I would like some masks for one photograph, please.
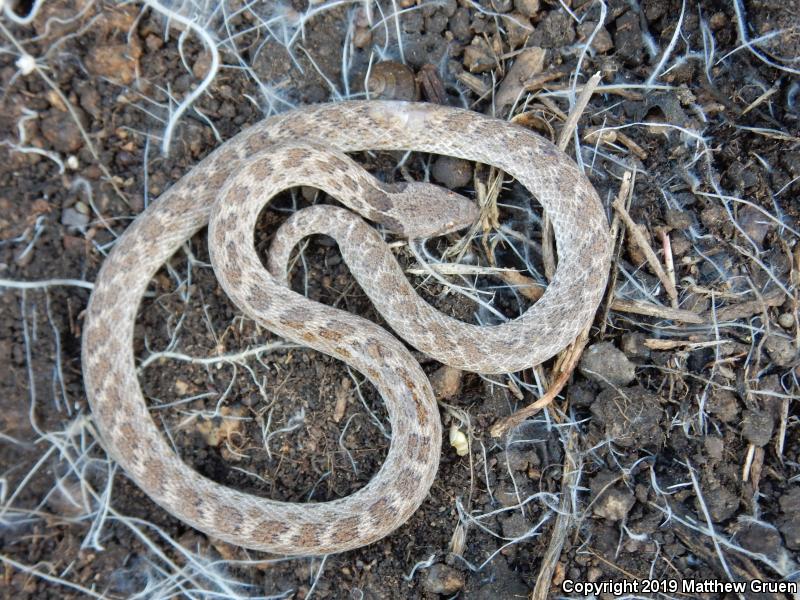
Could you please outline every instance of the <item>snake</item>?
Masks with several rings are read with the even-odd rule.
[[[607,283],[611,252],[607,218],[598,194],[574,161],[546,139],[522,126],[464,109],[424,103],[367,100],[310,105],[263,119],[219,146],[153,202],[126,228],[102,263],[86,310],[82,343],[83,378],[93,420],[105,451],[154,502],[188,525],[222,541],[251,549],[290,556],[334,554],[373,543],[401,527],[423,503],[436,477],[442,445],[442,425],[431,383],[407,345],[453,368],[487,374],[511,373],[543,363],[571,343],[592,322]],[[140,302],[156,272],[187,240],[207,226],[209,254],[219,284],[241,311],[274,334],[339,359],[364,375],[375,387],[386,405],[392,438],[382,467],[367,484],[349,496],[322,502],[292,503],[246,493],[208,479],[183,462],[152,418],[138,381],[134,348],[134,328]],[[467,197],[428,182],[384,183],[367,172],[350,155],[374,151],[414,151],[448,156],[493,166],[519,181],[541,204],[553,227],[558,263],[544,295],[517,318],[491,325],[471,324],[440,313],[416,294],[384,239],[388,234],[413,240],[455,232],[478,218],[478,207]],[[287,266],[292,247],[312,232],[333,236],[348,267],[394,333],[364,318],[307,298],[287,286]],[[313,186],[325,192],[345,206],[313,205],[294,213],[276,232],[264,264],[256,251],[255,226],[259,213],[277,193],[296,186]]]

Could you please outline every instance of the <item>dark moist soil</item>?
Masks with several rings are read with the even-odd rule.
[[[735,14],[729,2],[689,2],[672,58],[696,52],[659,79],[671,89],[595,94],[580,123],[581,130],[653,121],[704,132],[708,153],[678,131],[643,125],[624,129],[613,144],[583,149],[589,175],[607,205],[616,196],[625,166],[638,169],[630,212],[661,256],[661,232],[670,234],[682,307],[706,318],[705,326],[601,307],[580,367],[552,410],[539,414],[503,441],[490,438],[489,426],[536,398],[508,387],[508,379],[463,374],[460,391],[446,401],[472,421],[471,456],[458,457],[446,438],[455,413],[442,409],[445,436],[439,472],[428,499],[406,524],[379,543],[328,558],[313,590],[318,597],[355,598],[530,598],[554,532],[556,495],[573,492],[578,505],[550,581],[549,596],[562,594],[564,580],[778,580],[796,573],[800,548],[800,445],[798,438],[797,280],[800,264],[797,237],[757,211],[760,207],[797,231],[800,165],[797,76],[772,67],[744,49],[718,60],[739,45]],[[239,53],[257,79],[276,87],[268,98],[242,69],[224,68],[178,125],[168,158],[159,153],[169,92],[180,99],[206,75],[210,58],[194,35],[186,37],[180,57],[178,33],[150,10],[61,0],[47,4],[27,27],[2,18],[4,54],[0,55],[2,91],[0,171],[0,278],[19,281],[62,279],[93,281],[114,239],[142,209],[221,142],[271,112],[362,92],[370,57],[400,58],[394,22],[369,34],[356,5],[326,10],[307,22],[292,55],[262,30],[235,38]],[[321,565],[318,560],[279,561],[211,539],[161,511],[120,470],[112,471],[94,437],[81,377],[80,336],[89,291],[75,286],[0,293],[0,424],[2,591],[4,599],[85,597],[58,579],[112,598],[183,594],[189,597],[307,596]],[[377,471],[389,447],[387,415],[374,388],[340,362],[307,349],[283,347],[235,366],[160,358],[141,370],[140,381],[155,418],[183,459],[206,477],[250,493],[287,501],[327,501],[359,490]],[[555,3],[450,0],[401,14],[403,55],[418,83],[394,65],[387,92],[507,115],[484,91],[502,83],[521,48],[545,49],[545,86],[536,86],[523,122],[555,140],[570,106],[541,92],[564,88],[577,63],[581,44],[601,19],[598,5],[573,3],[579,26]],[[216,284],[201,231],[156,275],[140,311],[135,350],[141,360],[165,350],[202,359],[279,341],[240,314]],[[676,1],[649,0],[638,6],[614,0],[580,72],[602,72],[605,84],[643,83],[658,61],[641,42],[650,38],[663,50],[671,41],[682,5]],[[382,323],[329,240],[313,237],[293,271],[293,287],[309,297]],[[616,296],[643,300],[642,289],[670,304],[638,248],[625,241],[614,259]],[[224,588],[194,573],[181,589],[142,592],[188,564],[168,538],[216,563],[216,570],[241,583]],[[397,170],[399,155],[368,154],[354,157],[382,180],[422,179],[432,159],[414,154]],[[750,38],[797,24],[792,3],[746,2]],[[276,226],[293,209],[321,200],[307,189],[282,194],[259,224],[259,248],[265,252]],[[471,322],[476,305],[418,277],[418,291],[439,310]],[[760,50],[772,62],[796,68],[800,41],[796,28],[769,40]],[[472,195],[472,165],[434,160],[435,178]],[[561,489],[569,418],[577,422],[571,456],[580,458],[577,489]],[[36,74],[21,75],[10,34],[41,62],[52,85]],[[97,502],[81,492],[107,489],[111,473],[111,512],[98,524]],[[356,40],[346,90],[342,85],[342,49],[349,34]],[[520,310],[518,299],[500,292],[494,303],[510,317]],[[261,23],[246,9],[229,24],[240,32]],[[470,524],[460,545],[459,507],[496,536]],[[507,181],[501,203],[527,201],[517,185]],[[704,38],[715,43],[715,61],[707,71],[701,59]],[[519,381],[535,386],[549,368],[520,373]],[[724,598],[732,595],[679,591],[669,597]],[[500,214],[540,241],[512,209]],[[290,20],[310,9],[296,0],[283,15]],[[747,203],[714,199],[712,180],[726,196],[744,198]],[[41,153],[15,151],[15,145],[46,152],[66,163],[65,169]],[[415,353],[428,374],[441,366]],[[516,267],[514,254],[500,249],[497,257]],[[534,536],[507,546],[543,520]],[[415,262],[405,249],[397,257],[405,267]],[[164,553],[158,558],[134,526]],[[696,530],[712,526],[722,543]],[[441,239],[429,245],[434,254],[446,246]],[[238,65],[229,48],[222,62]],[[33,3],[18,2],[20,15]]]

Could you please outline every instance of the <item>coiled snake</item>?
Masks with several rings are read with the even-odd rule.
[[[593,317],[606,284],[610,255],[606,218],[597,194],[573,162],[550,143],[522,127],[463,110],[428,104],[392,102],[349,102],[308,107],[265,119],[222,145],[145,210],[119,239],[102,266],[87,311],[82,352],[84,380],[93,415],[106,450],[153,500],[184,522],[222,540],[250,548],[295,555],[337,553],[374,542],[403,524],[424,500],[436,474],[441,446],[441,423],[428,379],[402,343],[383,329],[362,318],[309,300],[285,286],[288,253],[298,238],[314,231],[334,236],[348,266],[392,328],[410,344],[443,364],[483,373],[515,372],[546,360],[570,343]],[[134,323],[139,303],[153,275],[187,239],[208,223],[211,260],[224,290],[243,312],[278,335],[341,359],[368,377],[385,400],[393,435],[385,463],[373,480],[353,495],[329,502],[299,504],[279,502],[239,492],[207,479],[182,462],[159,431],[149,413],[137,379],[133,349]],[[429,184],[382,185],[343,154],[366,150],[411,150],[447,155],[493,165],[514,177],[538,198],[552,221],[558,254],[558,270],[542,298],[516,320],[488,328],[467,324],[437,312],[416,295],[378,233],[346,209],[315,207],[299,212],[285,224],[271,247],[268,272],[255,254],[252,231],[259,211],[278,191],[298,185],[314,185],[395,232],[411,237],[431,236],[469,225],[477,210],[462,197]]]

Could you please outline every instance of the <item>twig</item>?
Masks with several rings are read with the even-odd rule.
[[[601,72],[596,72],[587,82],[582,88],[574,108],[570,113],[561,131],[557,145],[562,151],[565,151],[570,141],[577,126],[578,121],[582,115],[601,79]]]
[[[569,510],[570,492],[578,483],[579,470],[576,458],[577,454],[576,449],[577,432],[573,429],[569,434],[569,438],[565,448],[565,454],[561,487],[561,496],[559,510],[548,547],[544,555],[535,586],[530,600],[546,600],[549,596],[549,591],[552,584],[552,577],[561,554],[566,537],[573,524],[573,511]]]
[[[617,311],[638,314],[671,320],[680,321],[687,323],[702,324],[707,321],[704,317],[688,310],[683,309],[660,306],[645,301],[637,300],[627,300],[616,298],[611,304],[611,309]]]
[[[658,277],[665,289],[670,299],[673,308],[678,308],[678,295],[676,287],[673,285],[660,263],[657,256],[650,246],[647,240],[629,214],[618,197],[612,204],[613,208],[617,211],[628,229],[633,239],[644,253],[648,263]]]
[[[550,387],[544,395],[536,401],[494,424],[490,430],[490,434],[496,438],[501,437],[509,430],[517,426],[525,420],[550,404],[565,386],[576,366],[588,341],[591,325],[585,328],[572,344],[559,355],[554,371],[555,377]]]
[[[779,289],[775,289],[770,292],[754,300],[747,301],[727,306],[716,310],[716,319],[721,322],[724,321],[733,321],[749,317],[755,314],[763,312],[768,307],[773,307],[782,305],[784,301],[784,292]],[[710,310],[707,317],[710,321]]]
[[[557,145],[561,151],[565,151],[575,131],[578,122],[601,79],[601,75],[597,71],[583,87],[574,107],[570,112],[560,134]],[[542,245],[542,255],[546,279],[551,282],[556,270],[554,242],[552,224],[546,214],[543,220]],[[578,147],[575,152],[580,152]]]
[[[74,279],[54,279],[34,281],[17,281],[5,279],[0,279],[0,288],[23,289],[39,289],[57,286],[71,286],[80,287],[91,290],[95,286],[90,282]]]
[[[608,314],[611,309],[616,287],[619,270],[613,266],[619,262],[622,249],[624,231],[620,226],[620,219],[618,215],[614,214],[612,220],[610,231],[610,236],[613,241],[614,250],[613,253],[612,266],[604,301],[604,309],[602,318],[600,321],[600,339],[605,334],[606,324],[608,321]],[[623,175],[622,181],[617,196],[623,204],[628,204],[634,188],[634,177],[635,171],[626,171]]]

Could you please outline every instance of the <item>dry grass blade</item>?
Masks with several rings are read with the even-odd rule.
[[[657,256],[650,246],[647,240],[629,214],[622,202],[617,198],[612,204],[613,208],[617,211],[637,245],[644,253],[648,263],[663,285],[670,299],[673,308],[677,308],[678,304],[678,294],[676,288],[660,263]]]
[[[688,323],[699,324],[707,322],[704,317],[691,311],[687,310],[656,305],[645,301],[635,300],[627,300],[615,298],[610,305],[611,310],[622,312],[631,313],[649,316]]]

